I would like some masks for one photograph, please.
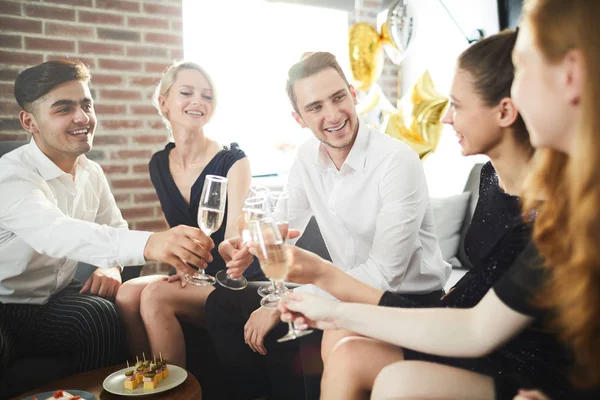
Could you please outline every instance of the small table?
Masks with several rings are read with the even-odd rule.
[[[102,383],[106,377],[116,371],[122,368],[122,365],[118,365],[94,370],[58,380],[17,396],[13,400],[49,391],[64,390],[72,389],[86,391],[95,395],[100,400],[123,400],[130,397],[112,394],[103,389]],[[188,372],[188,376],[184,382],[178,386],[170,390],[154,394],[144,395],[143,398],[154,399],[158,398],[167,400],[182,399],[192,399],[197,400],[202,398],[202,393],[200,385],[196,378]]]

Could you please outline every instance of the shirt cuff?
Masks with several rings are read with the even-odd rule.
[[[334,296],[316,286],[311,284],[307,284],[293,289],[294,292],[299,292],[308,293],[321,296],[329,299],[338,300]]]
[[[152,232],[129,230],[125,231],[120,245],[119,254],[119,264],[121,267],[128,266],[135,266],[144,265],[146,261],[144,255],[144,250],[147,242],[152,233]]]

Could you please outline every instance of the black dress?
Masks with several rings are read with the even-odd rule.
[[[531,226],[523,221],[520,202],[518,197],[507,194],[500,188],[497,175],[491,163],[487,162],[481,169],[479,196],[475,210],[463,244],[468,258],[473,267],[457,282],[453,289],[444,297],[430,306],[439,307],[470,308],[477,304],[494,284],[508,269],[530,240]],[[424,305],[416,302],[406,296],[387,292],[381,298],[379,305],[397,307],[421,307]]]
[[[543,330],[550,316],[549,311],[541,310],[535,307],[535,296],[548,278],[548,270],[542,268],[543,262],[532,242],[505,275],[494,287],[495,293],[505,305],[518,312],[536,318],[532,329]],[[566,346],[562,346],[548,333],[548,337],[554,347],[546,346],[547,350],[554,349],[553,353],[541,354],[542,343],[532,341],[532,349],[529,353],[540,356],[527,361],[522,371],[529,381],[529,388],[540,389],[552,399],[576,399],[595,400],[600,399],[600,387],[584,390],[578,390],[571,385],[567,378],[568,369],[573,363],[572,353]]]
[[[174,182],[169,165],[169,153],[175,147],[175,143],[171,142],[166,145],[164,149],[154,154],[151,159],[149,165],[150,176],[160,201],[162,210],[170,227],[185,225],[198,227],[197,217],[201,193],[206,175],[215,175],[226,177],[229,170],[237,161],[246,157],[245,153],[238,147],[237,143],[232,143],[229,147],[225,146],[210,160],[191,188],[189,206]],[[218,251],[218,245],[223,241],[227,222],[227,204],[221,228],[211,235],[215,245],[212,251],[213,260],[204,271],[208,274],[213,275],[220,270],[225,269],[225,263]],[[255,278],[263,276],[257,263],[253,263],[243,274],[248,278]]]
[[[500,188],[497,175],[491,163],[487,163],[482,167],[478,202],[463,245],[473,268],[462,277],[448,294],[437,302],[428,306],[435,307],[468,308],[474,307],[494,285],[508,270],[530,241],[531,233],[531,226],[523,221],[519,198],[506,193]],[[405,359],[430,361],[466,369],[494,377],[499,399],[509,398],[504,393],[515,394],[519,387],[520,382],[506,377],[506,375],[518,375],[525,369],[530,369],[530,360],[537,358],[544,360],[546,351],[552,354],[556,349],[555,342],[550,339],[550,345],[544,345],[538,348],[535,342],[539,340],[548,341],[547,336],[529,332],[519,336],[489,357],[477,359],[442,357],[425,354],[404,348]],[[396,307],[423,307],[423,304],[418,304],[402,295],[385,292],[380,301],[380,305]]]

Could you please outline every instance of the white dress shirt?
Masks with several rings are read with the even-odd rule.
[[[355,143],[339,171],[328,156],[325,146],[313,137],[298,149],[297,157],[290,171],[287,188],[290,195],[290,228],[304,229],[310,217],[314,215],[334,264],[356,278],[372,286],[395,293],[422,294],[442,289],[450,275],[450,265],[443,260],[436,238],[433,217],[424,172],[417,154],[407,145],[368,126],[361,121]],[[309,285],[299,289],[323,293]]]
[[[54,294],[66,287],[73,278],[79,261],[105,268],[119,266],[145,264],[143,252],[151,232],[130,231],[117,206],[101,167],[84,156],[79,156],[74,177],[64,172],[43,153],[32,138],[30,143],[4,155],[0,161],[0,302],[43,304]]]

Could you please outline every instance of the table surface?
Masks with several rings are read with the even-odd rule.
[[[86,391],[95,395],[100,400],[114,400],[118,399],[123,400],[128,397],[137,398],[141,396],[120,396],[110,393],[103,389],[103,382],[106,377],[114,372],[123,368],[123,366],[119,365],[94,370],[58,380],[42,386],[28,392],[22,394],[14,398],[14,400],[33,395],[49,391],[64,390],[72,389]],[[200,384],[192,374],[188,373],[186,380],[181,384],[170,390],[154,394],[150,394],[142,396],[145,399],[154,399],[158,398],[163,399],[201,399],[202,395]]]

